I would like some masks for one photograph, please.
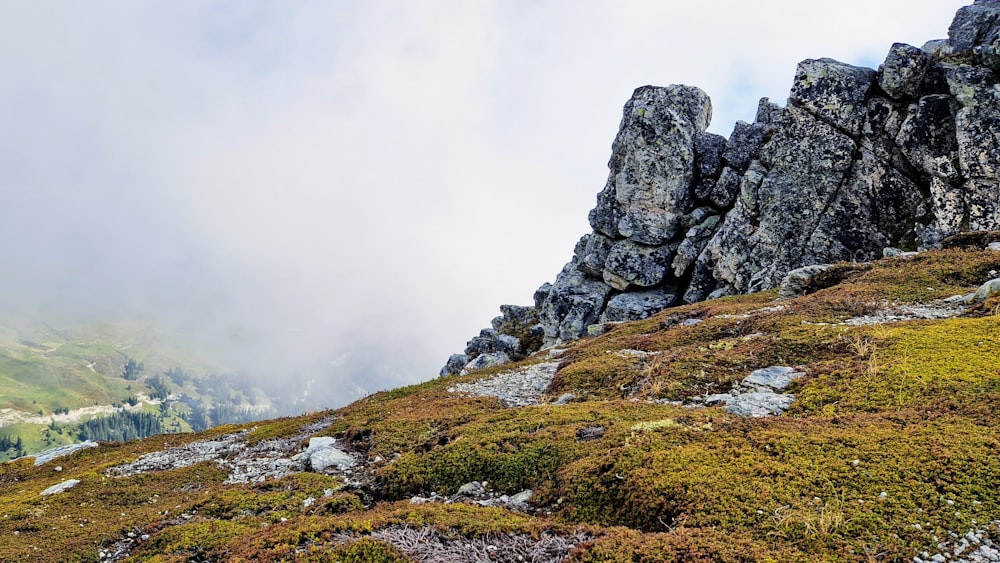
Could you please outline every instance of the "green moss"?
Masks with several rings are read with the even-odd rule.
[[[820,561],[816,559],[807,559],[754,542],[747,537],[719,530],[680,528],[670,533],[641,533],[635,530],[613,527],[600,537],[587,543],[569,556],[568,561],[582,563],[626,563],[664,561],[735,563],[791,561]]]
[[[1000,340],[1000,326],[993,317],[968,319],[958,318],[933,322],[923,321],[844,330],[841,338],[851,346],[853,356],[838,364],[837,368],[816,376],[800,387],[794,413],[824,412],[828,414],[902,409],[922,405],[928,409],[972,409],[996,404],[1000,395],[1000,350],[994,344]]]
[[[1000,470],[991,453],[999,443],[990,429],[956,418],[923,419],[916,413],[902,419],[879,416],[836,421],[775,420],[766,422],[742,421],[728,432],[670,433],[643,433],[624,447],[610,450],[605,456],[585,458],[563,469],[565,518],[607,525],[625,525],[651,532],[664,532],[677,527],[728,530],[759,541],[778,536],[806,553],[863,553],[866,549],[889,548],[895,553],[912,553],[931,542],[931,534],[970,528],[974,519],[990,518],[1000,507],[988,491],[999,484]],[[919,531],[913,526],[920,520],[933,522],[937,529]]]
[[[403,563],[411,561],[392,546],[370,538],[361,538],[342,546],[336,547],[330,551],[322,550],[322,557],[313,560],[320,561],[336,561],[344,563]],[[312,559],[307,553],[306,560]]]
[[[150,540],[134,551],[131,559],[138,561],[146,561],[158,555],[180,556],[187,560],[221,560],[227,555],[229,545],[242,536],[259,530],[259,525],[247,522],[210,520],[193,522],[168,527],[151,537]]]

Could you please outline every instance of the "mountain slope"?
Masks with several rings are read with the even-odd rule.
[[[0,459],[4,460],[83,439],[134,436],[134,432],[121,428],[140,418],[140,412],[157,418],[157,424],[145,431],[188,431],[220,423],[253,419],[280,414],[261,392],[245,381],[225,377],[224,367],[208,358],[212,355],[181,334],[148,322],[128,321],[45,323],[33,317],[5,312],[0,330]],[[5,447],[20,442],[21,448]]]
[[[562,353],[545,351],[516,364],[375,394],[336,411],[243,426],[220,427],[201,434],[162,436],[124,444],[104,444],[34,467],[30,459],[0,465],[0,560],[91,560],[186,561],[194,560],[437,561],[453,560],[624,561],[887,561],[991,549],[962,538],[999,540],[1000,430],[995,414],[1000,406],[1000,299],[969,306],[945,298],[968,293],[1000,271],[1000,252],[952,249],[863,264],[839,264],[815,279],[810,294],[781,301],[773,291],[672,308],[645,320],[610,325],[606,334],[572,343]],[[786,365],[803,375],[789,384],[795,402],[781,415],[748,419],[709,399],[741,386],[755,369]],[[331,436],[351,461],[315,472],[319,458],[297,456],[314,436]],[[69,478],[80,482],[66,491],[42,496],[42,491]]]

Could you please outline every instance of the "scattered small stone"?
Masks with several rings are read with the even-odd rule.
[[[872,314],[855,317],[845,320],[843,324],[854,326],[862,326],[916,320],[935,320],[951,318],[964,313],[966,308],[962,303],[966,298],[962,297],[957,300],[953,298],[943,299],[921,304],[887,306]]]
[[[417,528],[401,525],[392,525],[361,535],[351,532],[340,532],[334,535],[333,542],[346,543],[364,537],[369,537],[377,541],[390,544],[414,561],[437,562],[483,562],[494,561],[515,562],[556,563],[564,561],[575,546],[592,538],[583,534],[567,536],[552,535],[544,532],[537,537],[529,534],[499,533],[481,537],[468,537],[459,533],[444,531],[432,526]]]
[[[721,314],[716,316],[715,318],[724,319],[735,319],[739,320],[751,318],[752,316],[780,312],[786,310],[786,305],[775,305],[777,306],[764,307],[757,309],[748,311],[744,313],[734,314]]]
[[[976,290],[968,301],[970,303],[981,303],[996,295],[1000,294],[1000,278],[995,278],[985,283]]]
[[[781,414],[791,406],[795,399],[794,395],[778,392],[784,390],[795,380],[806,374],[786,366],[772,366],[754,371],[727,393],[711,394],[703,398],[695,398],[694,406],[708,406],[725,405],[726,412],[745,417],[761,417]]]
[[[810,265],[794,269],[788,272],[780,282],[778,295],[780,299],[789,299],[806,294],[813,290],[814,278],[818,275],[828,270],[833,266],[830,264],[822,264],[820,265]]]
[[[537,404],[554,377],[558,364],[557,362],[546,362],[527,366],[514,370],[502,373],[490,378],[468,383],[462,383],[449,388],[448,391],[454,393],[463,393],[480,396],[492,396],[498,398],[509,407],[522,407]]]
[[[587,441],[601,438],[606,431],[605,426],[590,426],[579,429],[576,434],[577,439],[581,441]]]
[[[613,352],[619,357],[628,359],[633,358],[644,359],[651,356],[656,356],[663,353],[659,351],[655,351],[651,352],[632,349],[624,349]]]
[[[890,257],[900,259],[907,259],[912,258],[920,254],[919,252],[913,251],[904,251],[900,249],[888,247],[883,249],[883,257]]]
[[[524,512],[529,512],[533,509],[527,504],[533,494],[533,490],[527,489],[513,495],[503,494],[489,490],[487,482],[472,481],[461,486],[453,496],[447,497],[440,495],[435,491],[426,496],[417,495],[410,498],[409,503],[415,505],[433,503],[451,504],[456,502],[469,503],[485,507],[499,507]]]
[[[457,496],[474,497],[478,497],[486,493],[486,489],[483,484],[478,481],[474,481],[465,484],[460,487],[457,492]]]
[[[996,549],[994,541],[1000,534],[1000,519],[981,529],[971,530],[962,536],[957,533],[948,531],[949,541],[938,542],[937,548],[939,552],[932,555],[926,551],[913,558],[914,563],[927,563],[948,561],[960,563],[995,563],[1000,562],[1000,552]]]
[[[123,477],[155,471],[163,471],[185,467],[206,461],[214,461],[231,472],[224,484],[261,482],[269,478],[276,479],[305,469],[303,458],[295,459],[294,453],[301,441],[327,427],[334,421],[329,417],[305,426],[294,436],[261,441],[249,447],[244,440],[250,429],[147,454],[130,463],[109,468],[105,473],[110,477]]]
[[[569,393],[564,393],[557,398],[554,404],[559,405],[564,405],[568,404],[572,402],[577,398],[575,394]]]

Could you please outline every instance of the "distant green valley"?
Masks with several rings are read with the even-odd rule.
[[[246,378],[228,374],[227,369],[178,335],[148,324],[110,322],[62,326],[12,315],[0,322],[0,460],[5,461],[57,446],[86,440],[126,441],[158,434],[197,431],[224,424],[239,423],[302,412],[306,407],[263,390]]]

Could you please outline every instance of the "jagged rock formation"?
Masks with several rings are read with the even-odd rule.
[[[804,266],[879,257],[886,246],[911,250],[936,247],[946,237],[965,230],[998,230],[1000,220],[1000,0],[981,0],[958,11],[945,40],[930,41],[921,48],[896,43],[878,71],[823,58],[800,62],[785,108],[762,98],[754,123],[738,122],[729,138],[706,132],[711,116],[711,103],[705,92],[691,86],[640,87],[625,105],[621,126],[612,148],[609,178],[588,218],[594,231],[579,240],[571,260],[552,283],[543,285],[534,296],[538,324],[528,330],[543,334],[542,346],[579,338],[595,323],[640,319],[671,305],[776,287],[788,272]],[[493,354],[477,365],[493,365],[510,346],[496,326],[471,343],[465,358],[453,356],[441,375],[456,373],[485,354]]]

